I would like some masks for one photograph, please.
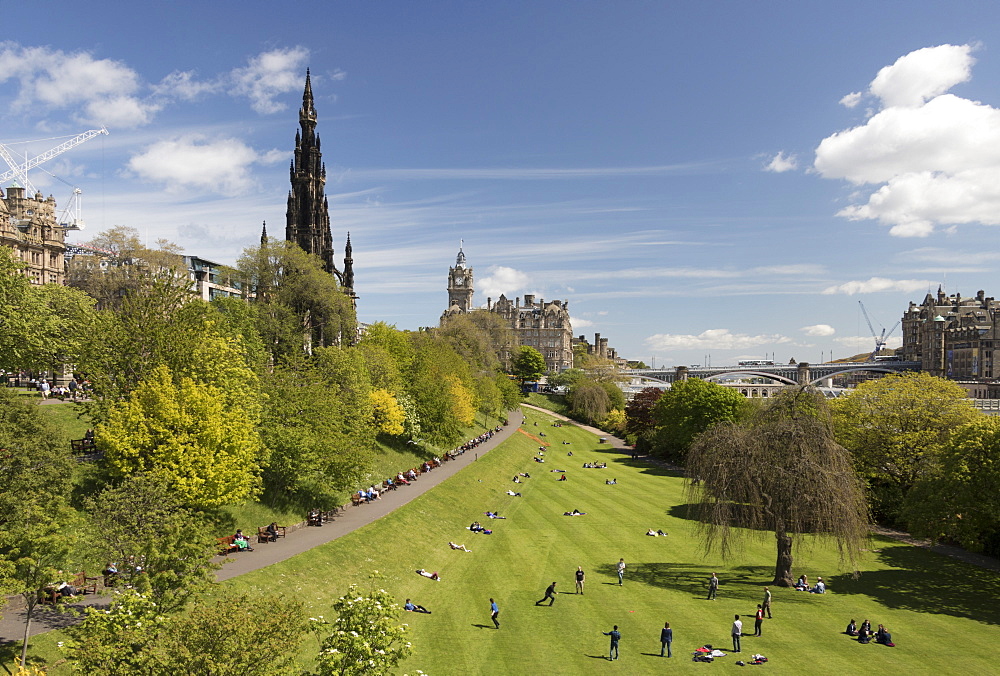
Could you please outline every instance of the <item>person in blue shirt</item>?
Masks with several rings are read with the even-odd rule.
[[[404,610],[412,612],[416,612],[420,613],[431,614],[431,612],[421,605],[412,603],[410,599],[407,598],[404,605]]]
[[[672,657],[671,645],[672,643],[672,630],[668,621],[661,630],[661,652],[660,656],[664,657],[664,651],[665,649],[668,657]]]
[[[605,635],[610,637],[609,660],[617,660],[619,655],[618,648],[621,636],[617,625],[614,625],[612,631],[608,632],[601,632]]]
[[[500,629],[500,624],[498,620],[499,610],[498,606],[492,597],[490,599],[491,613],[491,618],[495,625],[496,629]]]
[[[823,594],[826,590],[826,586],[823,581],[822,577],[818,577],[816,585],[811,589],[811,593],[819,594]]]

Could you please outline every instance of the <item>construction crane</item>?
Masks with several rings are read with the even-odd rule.
[[[875,361],[875,357],[879,354],[886,344],[887,340],[899,325],[899,321],[887,332],[884,326],[882,326],[881,334],[877,334],[872,324],[872,322],[862,301],[859,300],[859,304],[875,342],[875,350],[868,356],[867,361]]]
[[[26,158],[24,162],[19,163],[6,145],[0,143],[0,156],[10,168],[7,172],[0,173],[0,184],[12,178],[19,182],[29,196],[33,196],[38,192],[28,178],[28,170],[33,168],[97,136],[110,134],[103,125],[102,128],[86,131],[65,142],[60,144],[41,154],[31,158]]]
[[[83,230],[86,226],[82,218],[82,189],[75,187],[66,206],[57,218],[57,223],[66,230]]]

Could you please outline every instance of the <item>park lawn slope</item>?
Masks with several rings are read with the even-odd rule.
[[[753,612],[772,574],[775,554],[772,534],[750,542],[738,559],[724,563],[717,556],[703,557],[695,527],[684,507],[684,480],[665,470],[627,460],[576,426],[551,427],[548,415],[527,409],[523,431],[426,495],[365,528],[279,564],[228,582],[234,587],[288,592],[303,598],[313,615],[329,615],[330,604],[353,582],[363,582],[373,569],[388,578],[379,584],[402,600],[408,597],[432,610],[433,615],[405,614],[415,651],[399,672],[435,674],[590,673],[606,655],[608,639],[600,634],[618,623],[622,636],[622,660],[607,667],[628,674],[660,673],[666,665],[659,655],[659,628],[668,620],[675,631],[673,669],[706,668],[690,661],[690,650],[709,642],[729,653],[732,615],[743,614],[745,633],[753,634]],[[831,592],[822,596],[774,588],[774,620],[765,621],[762,638],[744,637],[742,659],[757,651],[769,656],[768,672],[789,674],[898,673],[954,670],[957,661],[970,673],[990,673],[995,659],[976,647],[990,645],[1000,623],[1000,586],[996,575],[909,545],[878,539],[860,564],[861,578],[844,574],[832,544],[808,543],[797,548],[795,572],[828,580]],[[898,646],[860,645],[840,633],[850,618],[887,624]],[[714,570],[722,581],[717,601],[705,601],[706,581]],[[587,572],[586,595],[573,595],[573,574],[579,564]],[[553,580],[559,592],[554,607],[534,605]],[[498,601],[502,628],[495,631],[489,617],[489,597]],[[475,519],[494,529],[494,535],[475,535],[464,528]],[[620,556],[629,564],[624,586],[618,586],[614,568]],[[440,583],[415,575],[417,567],[440,572]],[[531,460],[541,445],[549,445],[544,465]],[[608,461],[609,469],[581,469],[586,461]],[[303,646],[304,665],[317,648],[311,638]],[[489,508],[509,518],[492,522],[482,515]],[[512,484],[513,475],[523,471],[532,474],[523,485]],[[449,550],[449,540],[465,544],[473,553]],[[668,538],[644,536],[649,527],[669,532]],[[588,515],[565,518],[561,513],[577,508]],[[567,470],[568,481],[557,482],[556,468]],[[509,487],[524,494],[519,498],[504,494]],[[732,665],[736,655],[718,660]],[[604,484],[614,476],[619,485]]]

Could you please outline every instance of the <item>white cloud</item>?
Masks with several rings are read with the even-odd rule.
[[[809,336],[823,337],[832,335],[835,333],[835,329],[831,326],[826,324],[818,324],[814,325],[806,326],[799,329]]]
[[[697,335],[665,334],[656,334],[645,339],[644,343],[651,348],[659,350],[682,349],[744,349],[761,345],[789,343],[792,339],[779,334],[763,334],[754,336],[746,334],[733,334],[727,329],[709,329]]]
[[[971,56],[972,46],[949,44],[915,50],[901,57],[893,65],[882,68],[871,83],[868,90],[880,99],[886,107],[915,107],[947,91],[957,84],[967,81],[971,78],[971,68],[976,60]]]
[[[841,209],[837,215],[853,220],[875,220],[890,227],[890,235],[905,237],[925,237],[939,229],[969,223],[1000,225],[1000,109],[948,93],[950,88],[971,78],[972,45],[944,45],[910,52],[879,72],[867,91],[880,102],[880,108],[862,125],[829,135],[817,146],[814,169],[825,178],[844,179],[858,186],[879,186],[872,192],[861,190],[850,199],[862,201]]]
[[[776,154],[765,167],[765,170],[776,173],[781,173],[793,170],[797,168],[797,159],[795,155],[787,155],[782,151]]]
[[[108,59],[97,59],[87,52],[67,53],[47,47],[23,47],[13,42],[0,43],[0,84],[14,78],[19,81],[20,88],[13,104],[14,110],[26,110],[36,106],[76,110],[76,119],[89,123],[133,127],[148,123],[159,105],[141,99],[137,95],[142,84],[136,72],[121,62]]]
[[[908,293],[929,287],[933,283],[926,280],[896,280],[878,277],[873,277],[868,280],[854,280],[838,285],[828,287],[821,292],[826,295],[839,294],[852,295],[856,294],[894,291]]]
[[[220,139],[209,141],[199,136],[189,136],[155,143],[143,152],[133,156],[126,165],[130,171],[144,180],[163,183],[172,191],[195,189],[198,193],[211,192],[232,195],[246,193],[253,185],[249,168],[254,164],[269,160],[271,153],[261,154],[237,139]]]
[[[303,72],[309,56],[309,49],[300,46],[289,48],[272,50],[250,58],[246,67],[232,70],[231,75],[233,83],[231,93],[249,98],[253,109],[259,113],[268,114],[282,111],[288,106],[275,100],[279,95],[299,89],[302,85]]]
[[[163,78],[160,83],[152,86],[153,93],[168,99],[193,100],[203,94],[217,91],[219,87],[218,82],[197,81],[194,71],[174,71]]]
[[[595,324],[593,321],[577,317],[571,316],[571,324],[574,329],[586,328],[594,326]]]
[[[857,106],[860,101],[862,97],[862,92],[853,92],[846,95],[840,99],[839,103],[844,106],[848,108],[853,108]]]
[[[486,271],[490,274],[475,281],[476,292],[496,300],[499,295],[504,294],[510,299],[529,284],[529,276],[523,272],[506,266],[492,266]]]

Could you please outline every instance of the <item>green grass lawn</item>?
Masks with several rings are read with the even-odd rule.
[[[47,404],[38,407],[39,413],[64,434],[67,440],[76,439],[82,439],[92,424],[80,404],[67,401],[66,403]]]
[[[625,459],[576,426],[550,427],[548,415],[528,410],[523,430],[551,444],[545,464],[532,462],[540,442],[520,433],[438,487],[370,526],[289,560],[225,583],[229,586],[298,595],[314,615],[330,615],[330,603],[353,582],[364,582],[372,569],[388,576],[381,584],[401,601],[408,597],[434,611],[431,615],[405,613],[415,651],[398,673],[459,674],[586,674],[602,668],[625,674],[661,673],[665,668],[716,669],[736,663],[731,654],[711,667],[690,661],[691,650],[708,642],[729,653],[732,615],[744,615],[744,632],[753,633],[753,612],[773,572],[774,539],[766,533],[730,562],[702,554],[694,523],[686,517],[683,480],[671,472]],[[809,674],[997,673],[996,661],[988,652],[1000,624],[1000,582],[997,575],[912,546],[877,538],[859,566],[863,575],[855,579],[839,565],[834,546],[810,541],[797,546],[795,572],[828,580],[830,592],[823,596],[773,588],[773,619],[765,621],[762,638],[744,637],[742,659],[758,651],[769,657],[768,673]],[[850,618],[887,624],[898,647],[861,645],[841,633]],[[606,664],[607,632],[615,623],[622,633],[621,660]],[[659,658],[659,630],[665,620],[674,628],[674,659]],[[705,601],[707,579],[714,570],[722,581],[717,601]],[[573,574],[579,564],[587,573],[586,595],[573,595]],[[553,607],[534,605],[553,580],[559,593]],[[502,629],[494,630],[487,606],[492,595],[500,605]],[[494,528],[492,536],[473,534],[464,528],[477,519]],[[304,667],[317,649],[316,639],[308,637],[301,646]],[[624,585],[619,588],[614,568],[620,556],[629,564]],[[37,643],[39,653],[52,657],[55,632]],[[439,583],[414,574],[417,567],[441,573]],[[581,469],[585,461],[608,461],[608,470]],[[488,509],[497,510],[508,519],[492,522],[482,515]],[[523,470],[532,476],[517,488],[510,479]],[[449,550],[449,539],[466,545],[473,553]],[[649,527],[670,533],[666,538],[644,536]],[[557,482],[554,468],[567,469],[568,481]],[[577,508],[588,515],[565,518],[562,513]],[[518,499],[503,493],[512,486],[524,495]],[[604,485],[613,476],[619,485]]]

